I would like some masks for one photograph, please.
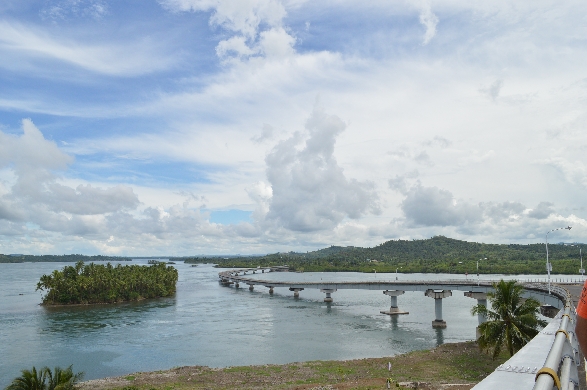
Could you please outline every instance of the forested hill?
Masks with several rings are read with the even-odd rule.
[[[545,273],[546,250],[543,243],[525,245],[513,244],[487,244],[463,241],[440,236],[436,236],[429,239],[419,240],[391,240],[372,248],[350,247],[331,247],[308,253],[278,253],[255,257],[245,257],[226,259],[213,259],[222,267],[242,267],[287,264],[296,270],[313,271],[332,271],[393,272],[407,272],[476,273],[477,261],[481,273],[512,273],[541,274]],[[577,274],[580,267],[579,244],[573,246],[569,245],[549,244],[549,255],[553,265],[553,273]],[[211,260],[203,258],[190,258],[188,262],[205,262]]]

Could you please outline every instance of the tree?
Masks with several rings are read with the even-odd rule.
[[[21,371],[21,376],[14,379],[11,383],[5,390],[72,390],[77,382],[82,379],[84,373],[74,373],[71,366],[64,370],[56,366],[52,372],[47,366],[38,371],[33,367],[30,371],[25,369]]]
[[[507,281],[501,280],[493,284],[494,291],[487,294],[493,310],[489,310],[485,305],[475,305],[470,312],[474,315],[481,314],[488,320],[479,326],[480,336],[478,340],[479,347],[483,350],[493,350],[493,360],[499,355],[504,346],[511,356],[520,349],[538,333],[540,328],[546,326],[547,322],[537,318],[540,311],[540,304],[536,299],[530,298],[524,300],[521,296],[524,288],[515,281]]]

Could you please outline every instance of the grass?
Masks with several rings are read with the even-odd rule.
[[[489,355],[481,353],[474,342],[445,344],[431,350],[413,352],[392,357],[361,359],[345,361],[316,361],[278,365],[267,365],[232,367],[221,369],[197,366],[191,367],[181,367],[162,372],[138,373],[124,377],[119,381],[115,378],[105,381],[90,381],[82,385],[82,390],[129,389],[127,378],[133,377],[132,390],[232,389],[326,389],[379,389],[386,388],[387,377],[393,380],[392,388],[403,382],[425,382],[430,389],[440,388],[441,384],[471,384],[457,389],[470,388],[489,374],[508,358],[504,354],[494,361]],[[388,372],[388,362],[392,363],[392,371]]]

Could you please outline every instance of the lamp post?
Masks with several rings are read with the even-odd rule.
[[[550,262],[549,261],[548,244],[547,240],[548,238],[548,234],[555,231],[563,229],[571,230],[572,226],[566,226],[568,227],[564,227],[551,230],[546,233],[546,238],[545,242],[546,248],[546,266],[548,277],[548,285],[549,295],[551,292],[550,273],[552,270],[552,266]]]
[[[585,270],[583,267],[582,262],[582,254],[581,252],[582,248],[580,248],[580,258],[581,264],[580,269],[579,271],[582,276],[582,280],[584,278]]]
[[[479,261],[480,261],[484,259],[480,259],[477,262],[477,285],[479,286],[480,281],[479,280]],[[487,261],[487,258],[484,258],[485,261],[486,259]]]
[[[396,267],[396,275],[395,279],[398,280],[398,269],[400,268],[404,268],[402,267]]]

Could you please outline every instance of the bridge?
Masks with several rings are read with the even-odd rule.
[[[582,284],[582,279],[554,279],[558,282],[552,286],[538,279],[518,281],[525,288],[523,298],[533,297],[541,302],[543,314],[553,319],[539,334],[505,363],[473,388],[477,390],[487,390],[502,387],[519,389],[550,390],[554,388],[561,390],[585,389],[585,384],[583,360],[574,332],[575,314],[573,298],[567,286]],[[380,313],[393,316],[410,314],[398,307],[398,298],[407,291],[418,291],[435,300],[435,312],[431,327],[444,329],[447,325],[442,316],[442,300],[451,296],[454,291],[462,291],[465,296],[476,299],[478,304],[487,305],[487,293],[493,290],[492,285],[494,281],[456,280],[411,281],[385,280],[357,281],[276,281],[262,278],[263,273],[287,271],[287,267],[249,268],[223,271],[218,274],[220,283],[225,286],[232,286],[239,288],[241,284],[247,285],[252,292],[256,286],[268,288],[269,294],[273,294],[276,287],[289,288],[295,298],[305,289],[318,289],[325,294],[324,302],[333,303],[333,295],[337,290],[350,289],[379,290],[390,297],[390,310],[381,310]],[[478,316],[479,325],[484,322],[485,318]],[[580,382],[579,372],[583,372],[583,377]]]

